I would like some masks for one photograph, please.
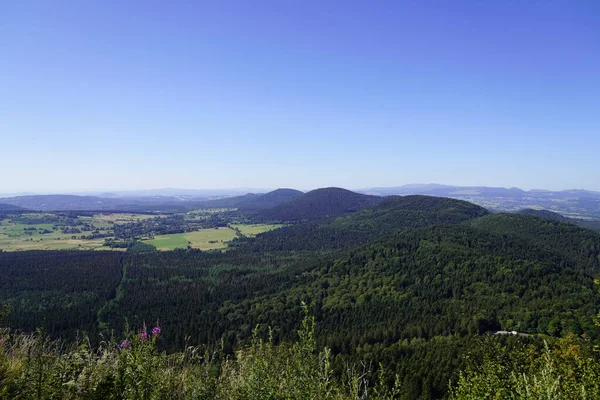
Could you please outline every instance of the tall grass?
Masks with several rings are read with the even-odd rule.
[[[97,348],[91,348],[88,340],[84,338],[73,344],[48,339],[42,332],[31,334],[15,334],[5,331],[2,336],[4,340],[0,345],[0,397],[4,399],[119,399],[127,400],[142,399],[231,399],[235,400],[302,399],[328,400],[365,399],[392,399],[394,392],[383,387],[383,379],[369,392],[366,375],[348,366],[346,373],[338,377],[332,374],[329,349],[317,350],[314,332],[314,318],[306,315],[298,332],[298,339],[295,343],[275,345],[270,337],[261,338],[257,328],[250,343],[236,352],[235,356],[227,357],[218,351],[210,353],[191,346],[182,352],[168,355],[156,349],[161,334],[148,333],[145,328],[138,332],[129,334],[127,339],[119,343],[113,340],[103,340]]]

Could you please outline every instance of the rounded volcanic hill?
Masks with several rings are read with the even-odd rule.
[[[303,221],[316,221],[343,216],[360,210],[378,203],[382,201],[382,197],[367,195],[358,193],[345,189],[332,187],[314,190],[259,213],[259,215],[262,219],[276,221],[288,221],[292,222]]]

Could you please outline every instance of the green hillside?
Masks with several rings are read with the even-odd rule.
[[[210,209],[211,208],[238,208],[244,211],[252,211],[270,208],[304,194],[300,191],[292,189],[278,189],[276,190],[262,194],[258,194],[250,193],[240,196],[204,201],[197,204],[198,208]]]
[[[260,212],[259,217],[266,220],[285,222],[318,221],[341,216],[355,212],[367,207],[376,204],[384,199],[380,197],[366,195],[339,188],[331,188],[318,189],[314,190],[271,208]]]
[[[292,225],[260,236],[254,241],[245,241],[244,245],[258,251],[287,250],[306,250],[345,249],[364,244],[391,234],[432,226],[438,224],[450,224],[463,222],[479,216],[489,214],[487,210],[473,204],[459,200],[426,196],[406,196],[400,197],[395,196],[386,198],[374,205],[343,217],[325,221]]]

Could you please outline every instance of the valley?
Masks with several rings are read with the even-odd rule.
[[[240,223],[240,219],[231,216],[231,212],[226,209],[211,209],[177,214],[143,214],[125,213],[57,212],[35,213],[25,212],[8,216],[0,221],[0,250],[9,251],[40,250],[126,250],[129,246],[138,241],[155,247],[159,250],[170,250],[188,247],[203,250],[225,249],[230,241],[238,237],[251,236],[280,227],[276,224],[248,224]]]

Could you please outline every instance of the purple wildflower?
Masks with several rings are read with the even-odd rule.
[[[152,335],[153,337],[157,337],[160,336],[162,331],[161,330],[160,326],[156,325],[152,330]]]
[[[147,329],[147,327],[145,323],[143,324],[143,328],[140,334],[140,338],[145,340],[146,339],[148,338]]]
[[[0,344],[1,344],[5,343],[5,339],[4,338],[0,338]]]
[[[121,350],[126,350],[131,348],[131,344],[126,338],[125,340],[121,342],[120,347]]]

